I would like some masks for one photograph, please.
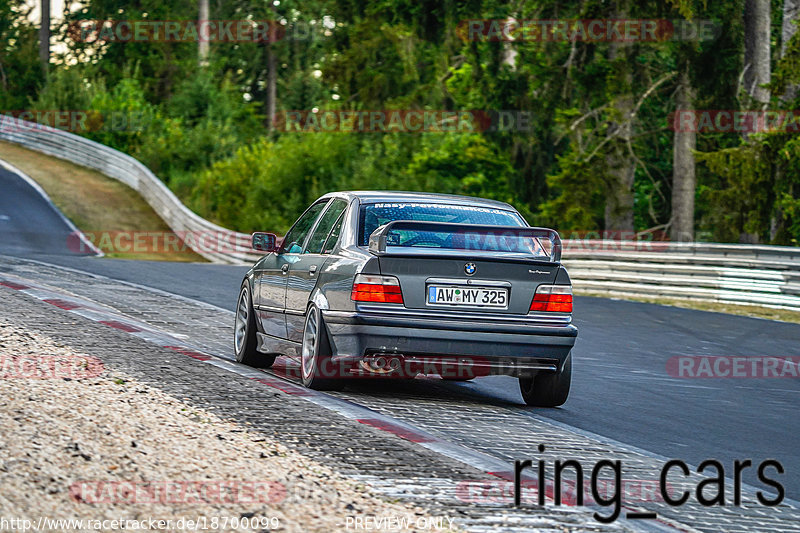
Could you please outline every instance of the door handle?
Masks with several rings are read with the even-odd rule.
[[[288,263],[283,265],[282,264],[281,270],[283,274],[286,274],[288,271],[289,267]]]
[[[317,265],[310,265],[309,269],[309,273],[310,275],[314,275],[317,269]]]

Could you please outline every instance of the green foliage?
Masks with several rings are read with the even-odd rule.
[[[213,82],[211,74],[202,72],[178,85],[169,106],[156,106],[148,101],[136,69],[109,89],[103,77],[92,76],[92,68],[75,67],[54,72],[34,103],[34,109],[84,111],[89,115],[87,130],[77,132],[97,141],[128,153],[139,159],[169,184],[183,185],[185,193],[193,188],[192,173],[205,169],[215,161],[231,156],[239,148],[265,132],[255,107],[246,103],[229,81]]]
[[[86,109],[90,110],[102,119],[102,124],[95,130],[88,132],[87,136],[98,142],[123,150],[131,151],[137,155],[142,144],[146,142],[145,136],[147,127],[155,121],[158,113],[157,109],[145,100],[144,94],[135,77],[124,79],[108,91],[100,81],[93,85],[94,90],[89,104]]]
[[[414,139],[402,134],[363,136],[356,134],[295,133],[282,136],[275,142],[264,139],[237,151],[234,157],[217,163],[201,175],[192,193],[189,206],[223,225],[243,231],[268,230],[285,232],[299,213],[318,196],[334,190],[359,189],[434,190],[439,192],[490,197],[508,201],[512,199],[507,182],[511,169],[509,164],[504,162],[492,145],[479,135],[469,134],[446,136],[439,134],[426,134]]]
[[[701,197],[707,207],[701,225],[709,230],[714,239],[728,241],[740,239],[743,234],[756,235],[760,242],[798,245],[800,241],[800,190],[800,132],[795,117],[794,121],[786,120],[781,128],[753,135],[738,145],[719,149],[710,148],[698,154],[698,161],[703,162],[715,179],[710,186],[703,187]],[[792,116],[797,102],[796,86],[800,80],[800,34],[796,34],[787,44],[785,55],[776,63],[770,88],[774,97],[771,109],[785,109]],[[795,94],[793,99],[790,87],[795,87]]]
[[[765,147],[760,143],[747,143],[739,148],[730,148],[711,154],[700,155],[700,160],[707,163],[711,171],[723,177],[727,182],[727,187],[720,190],[709,190],[705,193],[709,195],[711,202],[720,208],[710,215],[711,226],[715,228],[715,237],[727,240],[738,240],[740,233],[750,233],[763,234],[769,222],[769,204],[764,195],[753,195],[750,191],[756,191],[764,187],[771,188],[767,178],[771,172],[771,165],[762,152]]]
[[[449,193],[488,197],[506,201],[512,201],[509,185],[509,181],[513,172],[509,161],[483,136],[476,134],[446,135],[436,134],[426,134],[423,138],[412,159],[403,173],[404,181],[403,188],[420,191],[441,190]]]
[[[177,42],[140,39],[124,40],[103,40],[93,39],[90,34],[87,39],[62,39],[62,44],[69,49],[68,55],[74,58],[79,65],[94,65],[96,73],[105,79],[109,87],[131,74],[130,65],[137,65],[137,80],[149,101],[154,102],[169,98],[175,85],[195,74],[197,66],[196,52],[198,44],[190,42]],[[80,0],[71,4],[69,10],[65,12],[65,23],[69,24],[81,21],[141,21],[145,20],[164,21],[193,20],[197,18],[197,2],[186,0],[175,0],[168,2],[157,0],[140,0],[135,2],[115,0]]]
[[[366,20],[348,28],[348,40],[359,45],[347,47],[327,61],[324,72],[326,81],[340,88],[344,100],[356,98],[367,109],[380,109],[381,105],[402,106],[431,102],[430,91],[437,88],[430,83],[435,66],[434,55],[436,51],[431,44],[420,41],[410,29],[401,25],[391,25],[373,20]]]
[[[703,0],[584,2],[477,0],[439,2],[431,0],[283,0],[279,3],[235,0],[210,4],[212,20],[277,20],[289,37],[274,43],[211,42],[210,64],[199,67],[195,42],[85,42],[57,37],[59,54],[46,81],[38,64],[36,27],[28,21],[26,4],[18,0],[0,0],[0,103],[5,109],[86,110],[94,127],[79,133],[140,158],[198,213],[233,229],[283,231],[317,195],[336,189],[402,189],[484,196],[513,203],[531,222],[564,230],[604,230],[606,200],[618,190],[613,170],[621,158],[635,167],[633,217],[636,231],[670,223],[673,135],[668,118],[675,109],[676,73],[687,71],[695,94],[693,106],[698,109],[736,109],[743,43],[743,0],[713,3]],[[736,133],[698,134],[697,231],[718,240],[738,241],[742,234],[757,234],[762,241],[796,244],[800,234],[800,149],[794,132],[772,132],[742,141]],[[295,133],[270,131],[266,108],[269,54],[277,60],[277,110],[511,110],[529,113],[529,128],[476,133]],[[469,19],[619,19],[714,20],[720,32],[713,40],[617,43],[538,40],[509,42],[464,40],[458,24]],[[78,0],[66,15],[67,23],[83,20],[195,20],[198,6],[195,1]],[[771,86],[776,106],[797,107],[787,89],[800,82],[800,39],[795,38],[775,68]],[[630,123],[630,139],[617,135],[624,123]]]
[[[65,68],[57,69],[48,76],[47,82],[38,93],[36,99],[31,103],[34,110],[84,110],[88,109],[93,96],[97,90],[97,81],[90,79],[89,69],[77,68]],[[98,83],[104,84],[102,80]]]
[[[548,182],[553,194],[552,199],[542,205],[537,224],[556,227],[560,230],[585,230],[603,227],[603,188],[602,171],[596,163],[580,157],[574,157],[574,153],[558,157],[559,172],[548,177]]]
[[[38,56],[38,38],[37,29],[28,19],[31,9],[29,3],[18,0],[0,0],[0,110],[14,111],[27,109],[30,96],[34,94],[43,81],[43,72]]]
[[[158,174],[166,177],[171,185],[173,178],[201,171],[216,161],[231,156],[236,150],[265,132],[257,113],[257,108],[245,102],[240,92],[226,78],[214,84],[210,73],[201,72],[179,84],[169,106],[163,108],[150,124],[146,134],[149,142],[140,144],[138,151],[143,161]]]
[[[720,176],[725,181],[720,189],[709,189],[703,192],[716,207],[708,216],[708,225],[714,229],[713,233],[715,240],[738,240],[742,233],[757,235],[762,242],[797,245],[800,238],[800,164],[796,161],[800,153],[800,138],[780,131],[756,136],[738,147],[698,155],[698,159],[706,164],[712,172]]]

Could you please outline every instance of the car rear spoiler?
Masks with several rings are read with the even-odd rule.
[[[487,255],[497,258],[519,259],[521,258],[542,260],[542,256],[516,252],[509,252],[485,250],[429,248],[416,247],[387,246],[387,237],[392,230],[400,230],[482,236],[498,238],[505,237],[525,237],[541,239],[547,239],[551,245],[549,252],[549,262],[559,263],[561,259],[562,245],[559,234],[554,230],[545,228],[512,226],[482,225],[403,220],[398,220],[386,224],[377,228],[369,237],[369,251],[376,256],[395,255],[427,256],[431,255],[446,256],[450,255],[459,256],[466,254],[478,256]]]

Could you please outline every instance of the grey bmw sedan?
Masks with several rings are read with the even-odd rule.
[[[517,376],[523,399],[528,405],[550,407],[562,405],[569,395],[572,364],[571,352],[578,330],[572,323],[572,287],[567,271],[560,263],[561,243],[557,231],[531,227],[510,204],[464,196],[401,192],[360,191],[330,193],[317,200],[303,213],[281,241],[273,233],[253,233],[252,247],[265,253],[245,275],[238,298],[234,344],[238,362],[268,368],[280,354],[298,360],[303,385],[315,389],[336,389],[357,378],[413,378],[420,374],[438,374],[442,379],[464,381],[487,375]]]

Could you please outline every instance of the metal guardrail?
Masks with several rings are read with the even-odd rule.
[[[563,244],[563,262],[569,270],[576,290],[612,296],[630,296],[693,299],[735,304],[747,304],[783,308],[800,311],[800,248],[762,245],[581,240],[565,240]],[[74,134],[10,118],[13,127],[9,128],[0,122],[0,138],[46,154],[97,170],[128,185],[138,192],[173,231],[207,234],[234,244],[228,249],[210,249],[195,242],[186,242],[195,252],[214,262],[241,264],[252,263],[262,255],[250,249],[250,236],[223,228],[204,219],[191,211],[145,166],[126,154]]]
[[[800,248],[779,246],[705,243],[682,243],[615,241],[565,241],[563,262],[569,270],[575,290],[610,296],[629,296],[702,300],[730,304],[745,304],[788,309],[800,311]]]

